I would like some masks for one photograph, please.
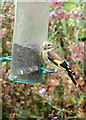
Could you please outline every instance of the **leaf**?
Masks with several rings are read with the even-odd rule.
[[[37,119],[41,117],[38,116],[33,114],[31,114],[30,113],[29,118],[33,118]]]
[[[70,10],[72,8],[73,4],[73,2],[65,2],[64,5],[64,9],[66,10]]]

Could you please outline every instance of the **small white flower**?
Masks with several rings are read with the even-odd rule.
[[[43,88],[37,92],[42,95],[43,94],[47,91],[45,90],[47,89]]]

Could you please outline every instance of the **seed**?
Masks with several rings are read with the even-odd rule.
[[[13,47],[13,52],[11,66],[11,75],[13,78],[16,74],[18,79],[19,80],[27,82],[35,82],[43,80],[42,71],[38,70],[38,66],[44,63],[43,62],[43,61],[40,55],[39,56],[39,52],[35,49],[33,48],[37,48],[31,45],[24,44],[20,45],[18,44],[14,44]]]

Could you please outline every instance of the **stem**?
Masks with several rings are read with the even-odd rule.
[[[38,94],[41,98],[45,100],[47,104],[53,108],[54,109],[61,112],[64,112],[76,114],[76,112],[67,110],[65,109],[58,108],[50,103],[49,102],[46,98],[47,97],[42,96]],[[38,89],[35,84],[34,87],[36,89],[37,93],[38,93]],[[46,96],[46,95],[45,94],[45,96]]]
[[[73,116],[69,117],[63,120],[68,120],[76,118],[78,119],[76,120],[80,119],[85,120],[83,118],[79,118],[76,116]]]

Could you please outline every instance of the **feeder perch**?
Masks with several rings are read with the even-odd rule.
[[[16,82],[27,83],[38,83],[43,81],[44,80],[43,77],[42,70],[39,69],[40,65],[43,65],[44,63],[44,62],[40,54],[41,47],[44,42],[45,41],[47,40],[48,28],[49,15],[50,3],[48,2],[35,2],[38,0],[34,0],[34,2],[18,2],[17,0],[15,7],[15,20],[14,27],[13,42],[12,53],[11,70],[9,78],[12,80],[15,80]]]

